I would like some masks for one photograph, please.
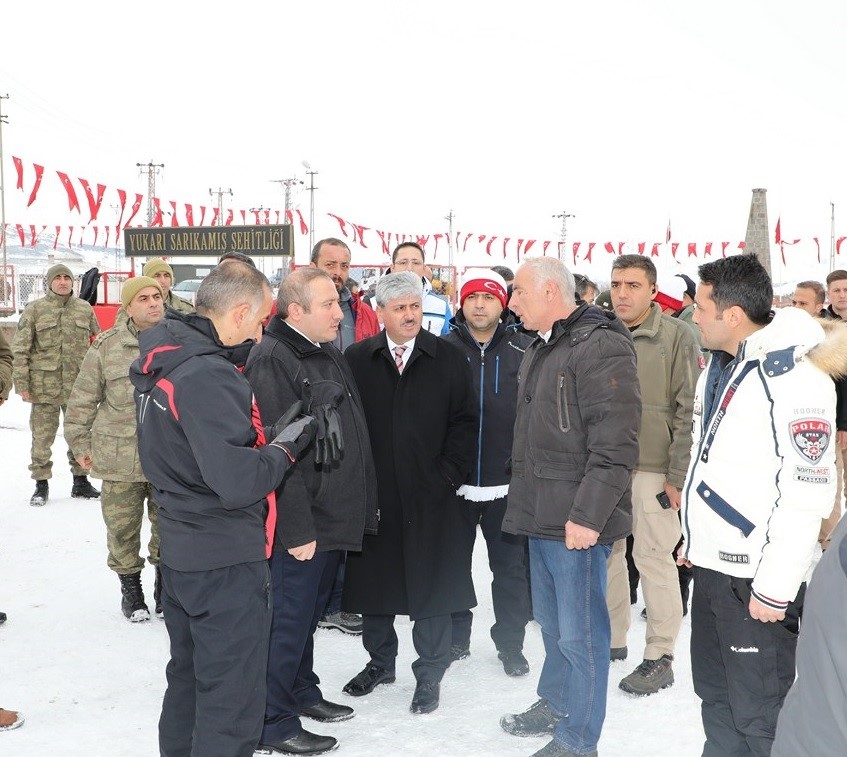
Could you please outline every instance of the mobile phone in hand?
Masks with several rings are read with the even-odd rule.
[[[667,492],[663,491],[656,495],[656,498],[660,505],[664,509],[670,509],[671,505]]]

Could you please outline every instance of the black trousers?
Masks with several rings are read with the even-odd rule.
[[[163,585],[162,598],[171,657],[166,669],[167,684],[159,725],[159,744],[161,757],[252,757],[260,737],[265,703],[265,681],[271,612],[270,601],[270,574],[265,560],[206,571],[179,572],[160,564]]]
[[[273,610],[267,671],[267,698],[261,743],[280,742],[297,735],[301,729],[299,714],[303,709],[319,702],[322,696],[319,686],[320,680],[313,670],[314,633],[333,585],[342,551],[316,552],[311,560],[299,561],[282,549],[274,549],[270,563],[273,598]]]
[[[706,739],[702,757],[744,757],[769,755],[774,738],[778,713],[795,676],[796,631],[785,624],[767,623],[752,619],[748,614],[749,582],[695,566],[691,615],[691,656],[694,691],[702,701],[701,712]],[[792,602],[789,614],[795,616],[800,609]],[[798,599],[802,603],[802,588]]]
[[[449,614],[414,620],[412,635],[414,647],[419,656],[412,664],[413,672],[417,681],[440,681],[450,664],[451,618]],[[371,663],[388,670],[395,670],[395,664],[398,648],[398,641],[394,625],[395,615],[363,615],[363,646],[370,655]]]
[[[464,512],[470,547],[472,552],[478,524],[486,541],[489,563],[493,576],[491,587],[495,623],[489,632],[497,650],[517,649],[522,650],[526,625],[531,616],[530,597],[527,564],[527,538],[504,533],[501,528],[508,501],[505,497],[486,502],[472,502],[462,498],[458,500]],[[453,646],[468,647],[470,640],[473,616],[471,609],[452,613],[452,642]]]

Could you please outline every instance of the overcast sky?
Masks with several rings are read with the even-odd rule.
[[[12,4],[3,11],[0,91],[4,116],[3,143],[7,223],[84,224],[89,218],[70,211],[55,170],[109,187],[98,223],[114,223],[115,187],[146,194],[147,184],[135,163],[165,163],[156,186],[161,200],[212,206],[209,188],[233,189],[224,206],[282,208],[282,188],[272,180],[306,176],[303,159],[316,170],[316,235],[340,233],[327,211],[377,230],[421,234],[445,233],[451,208],[455,231],[515,238],[558,239],[562,222],[553,215],[568,212],[568,242],[663,242],[669,218],[675,242],[743,240],[753,187],[767,187],[771,228],[780,214],[785,239],[819,237],[825,254],[830,248],[830,202],[836,203],[836,236],[847,234],[847,162],[845,158],[847,5],[841,0],[713,0],[701,3],[655,0],[404,2],[147,2],[130,6],[97,0],[63,3],[33,1]],[[16,191],[12,155],[46,167],[40,198],[27,210],[27,192]],[[309,194],[301,191],[294,198],[308,220]],[[381,257],[354,249],[354,261]],[[608,255],[595,249],[594,257],[608,268]]]

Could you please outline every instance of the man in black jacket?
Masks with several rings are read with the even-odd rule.
[[[554,739],[536,754],[545,757],[595,755],[605,716],[610,647],[610,622],[606,604],[606,560],[615,541],[627,537],[632,528],[631,475],[638,459],[638,435],[641,407],[634,348],[629,332],[615,316],[588,304],[575,305],[573,276],[560,261],[550,258],[529,258],[517,271],[510,306],[526,327],[539,335],[528,349],[519,373],[517,414],[512,455],[512,474],[503,531],[529,537],[531,584],[534,616],[541,626],[546,655],[537,690],[540,699],[524,713],[504,716],[500,722],[505,731],[521,736],[549,734]]]
[[[471,573],[471,554],[455,491],[468,480],[473,465],[478,417],[468,361],[458,348],[422,328],[422,284],[417,274],[402,272],[383,276],[376,288],[377,314],[385,326],[384,332],[350,346],[345,353],[363,399],[376,468],[380,515],[378,536],[366,535],[361,553],[348,553],[343,602],[345,609],[363,614],[363,645],[371,657],[365,668],[343,688],[351,697],[369,694],[378,684],[394,682],[398,641],[394,626],[395,615],[409,615],[414,622],[412,639],[419,657],[412,666],[417,682],[411,706],[412,713],[430,713],[439,706],[439,683],[450,663],[451,613],[466,610],[476,604]]]
[[[313,671],[313,636],[345,550],[360,551],[364,532],[376,533],[376,477],[362,404],[352,374],[340,351],[333,345],[342,317],[338,292],[329,274],[312,267],[295,270],[282,281],[277,298],[278,310],[267,326],[262,342],[251,351],[245,370],[263,417],[277,417],[298,400],[309,413],[320,416],[318,442],[305,453],[298,466],[277,490],[279,518],[271,563],[273,612],[267,674],[268,692],[260,751],[304,755],[325,753],[337,745],[336,738],[314,734],[301,728],[300,715],[326,723],[353,718],[351,707],[326,701],[319,688],[319,678]]]
[[[171,652],[159,729],[160,754],[165,757],[252,757],[260,735],[264,710],[266,661],[270,620],[270,578],[267,563],[276,515],[273,492],[298,456],[315,436],[315,421],[309,417],[265,429],[252,399],[252,389],[240,372],[251,346],[261,339],[261,324],[270,311],[272,295],[264,274],[242,263],[214,268],[197,291],[197,313],[183,314],[170,310],[161,323],[139,334],[140,357],[130,368],[130,378],[136,389],[139,457],[158,504],[163,605]]]
[[[507,304],[507,286],[502,276],[490,269],[473,268],[466,271],[460,293],[460,310],[450,323],[451,331],[442,338],[460,347],[471,365],[480,414],[475,468],[470,480],[458,490],[463,513],[466,518],[467,535],[472,550],[478,525],[486,541],[493,580],[491,585],[495,622],[491,629],[491,635],[506,673],[511,676],[522,676],[530,671],[522,651],[526,624],[530,616],[529,588],[526,563],[527,537],[503,533],[502,523],[506,508],[509,480],[506,463],[510,457],[516,408],[518,369],[532,338],[518,331],[515,324],[502,319]],[[451,656],[454,661],[468,657],[473,613],[469,610],[452,613],[452,639]]]

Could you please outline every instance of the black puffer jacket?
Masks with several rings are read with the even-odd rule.
[[[376,476],[367,426],[358,390],[347,362],[339,350],[329,343],[318,347],[288,325],[278,316],[273,316],[260,343],[251,350],[244,372],[252,387],[264,424],[273,424],[296,400],[303,400],[306,406],[312,394],[317,398],[321,382],[334,382],[344,388],[344,397],[338,406],[344,446],[342,459],[332,464],[320,465],[315,462],[315,445],[310,446],[292,472],[277,490],[278,517],[275,544],[287,549],[317,541],[317,550],[361,550],[363,532],[376,533],[377,523]]]
[[[599,542],[610,543],[630,534],[632,524],[631,473],[637,462],[641,403],[634,347],[628,331],[614,315],[584,303],[566,319],[555,322],[548,343],[538,338],[528,349],[519,373],[517,412],[512,457],[512,476],[503,531],[548,539],[561,539],[567,520],[600,532]]]

